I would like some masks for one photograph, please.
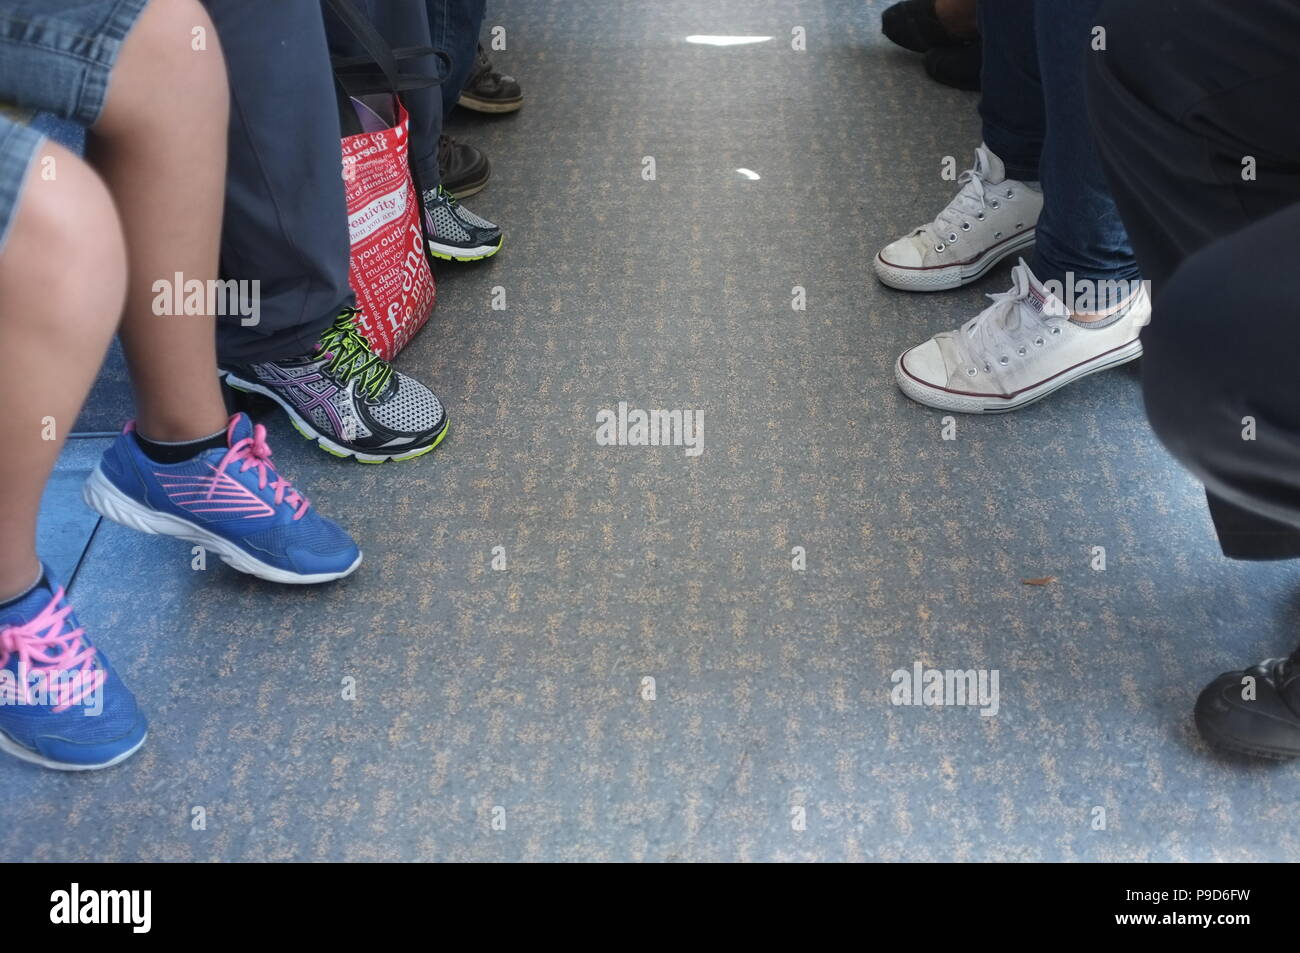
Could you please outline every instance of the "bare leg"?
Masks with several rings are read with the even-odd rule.
[[[48,142],[30,169],[0,261],[0,443],[7,449],[0,457],[0,546],[0,600],[18,594],[38,579],[39,567],[35,545],[37,516],[41,494],[68,432],[98,372],[122,311],[126,280],[126,261],[121,226],[109,193],[95,173],[74,154]],[[50,160],[53,178],[41,173]]]
[[[217,375],[214,315],[155,315],[155,281],[173,283],[176,274],[206,282],[216,278],[224,189],[229,95],[224,64],[215,29],[198,0],[152,0],[126,40],[113,73],[103,114],[89,135],[88,157],[109,186],[121,214],[129,259],[126,307],[120,333],[136,396],[138,432],[159,441],[185,441],[207,436],[224,428],[227,418]],[[194,49],[197,33],[206,49]]]

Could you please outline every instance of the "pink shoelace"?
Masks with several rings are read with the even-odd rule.
[[[272,452],[266,440],[266,431],[263,425],[254,424],[252,436],[243,438],[231,444],[229,449],[216,470],[217,477],[224,474],[228,466],[241,462],[239,473],[254,467],[258,467],[259,489],[266,489],[270,475],[276,478],[269,483],[275,492],[275,503],[279,505],[285,502],[296,508],[293,519],[298,521],[307,511],[311,503],[295,489],[289,481],[280,477],[271,461]],[[227,433],[228,443],[233,437],[233,431],[240,417],[236,416],[229,422]],[[218,481],[214,479],[207,498],[212,499],[216,492]]]
[[[64,589],[59,587],[46,607],[31,621],[22,625],[0,628],[0,669],[4,668],[15,654],[18,658],[18,684],[15,689],[22,694],[24,703],[31,703],[29,676],[32,672],[45,681],[47,697],[56,702],[53,712],[63,712],[86,697],[100,690],[106,678],[106,672],[93,666],[96,649],[83,641],[84,630],[79,627],[63,632],[71,607],[56,608],[64,597]]]

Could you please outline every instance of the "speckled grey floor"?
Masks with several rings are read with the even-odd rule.
[[[959,420],[956,441],[941,441],[939,417],[897,394],[890,365],[899,350],[968,316],[1007,281],[1005,266],[978,288],[915,298],[876,285],[868,261],[883,241],[931,216],[952,188],[937,175],[943,155],[965,162],[979,137],[972,96],[939,88],[877,34],[881,2],[571,2],[494,4],[488,23],[506,25],[509,49],[497,59],[526,84],[526,109],[499,121],[459,116],[452,131],[488,150],[497,169],[489,190],[467,203],[508,230],[498,261],[441,273],[439,311],[399,364],[435,384],[455,422],[438,452],[415,463],[367,468],[330,459],[272,421],[280,465],[362,540],[368,560],[346,583],[302,592],[259,583],[217,567],[195,573],[184,545],[99,525],[72,588],[82,618],[133,684],[153,719],[150,744],[129,764],[88,778],[0,765],[3,858],[169,860],[1297,859],[1297,769],[1216,758],[1197,739],[1188,715],[1199,685],[1221,670],[1293,647],[1300,617],[1294,566],[1232,564],[1218,555],[1198,487],[1170,461],[1146,428],[1132,369],[1089,379],[1016,416]],[[1000,711],[891,706],[891,673],[917,663],[1000,673]],[[595,413],[618,404],[703,410],[706,449],[597,447]],[[126,411],[120,384],[107,387],[90,429],[114,427]],[[726,49],[685,44],[687,34],[760,34],[772,41]],[[65,473],[91,465],[96,441],[71,446]],[[792,286],[807,288],[807,312],[791,310]],[[1092,546],[1106,547],[1106,571],[1090,568]],[[789,48],[794,26],[806,28],[807,51]],[[642,156],[655,157],[657,180],[641,179]],[[505,547],[507,572],[490,568],[495,546]],[[791,570],[794,546],[807,550],[806,571]],[[498,284],[509,307],[489,307]],[[340,698],[349,675],[358,699]]]

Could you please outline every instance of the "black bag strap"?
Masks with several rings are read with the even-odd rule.
[[[352,97],[374,93],[387,92],[396,97],[403,91],[440,85],[450,73],[451,59],[447,53],[428,47],[407,47],[394,50],[352,0],[323,0],[351,33],[365,52],[365,56],[331,56],[342,133],[345,137],[362,133],[361,122],[351,101]],[[398,62],[437,55],[441,65],[439,74],[436,78],[417,73],[402,73]],[[408,165],[417,197],[424,194],[423,185],[408,152]],[[418,217],[425,240],[426,260],[432,267],[433,259],[429,252],[425,216],[421,213]]]
[[[396,91],[398,69],[392,48],[351,0],[325,0],[327,5],[358,42],[372,62],[377,65],[387,81],[391,90]]]
[[[399,93],[403,91],[440,85],[450,72],[451,60],[447,53],[428,47],[405,47],[394,50],[352,0],[323,0],[344,26],[353,36],[365,54],[358,56],[331,56],[331,62],[337,78],[350,95],[357,96],[380,92]],[[431,55],[438,56],[440,63],[439,75],[435,77],[421,73],[403,72],[399,63]]]

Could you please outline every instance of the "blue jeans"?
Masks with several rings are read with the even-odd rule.
[[[89,127],[97,121],[104,106],[111,75],[123,43],[145,7],[146,0],[0,0],[0,106],[15,107],[23,113],[17,119],[0,113],[0,247],[7,236],[31,164],[45,137],[26,122],[28,113],[43,110]]]
[[[1134,281],[1140,274],[1132,248],[1109,189],[1094,144],[1085,106],[1087,57],[1107,55],[1091,48],[1101,0],[986,0],[978,5],[983,48],[981,115],[985,144],[1004,161],[1008,178],[1041,182],[1045,203],[1037,225],[1035,250],[1030,266],[1040,281],[1059,281],[1066,287],[1068,272],[1078,281]],[[1100,295],[1099,309],[1113,304]]]
[[[430,45],[434,48],[446,52],[451,58],[450,72],[441,85],[441,100],[443,116],[447,115],[454,106],[474,64],[481,27],[485,16],[486,0],[424,0],[430,29]]]

